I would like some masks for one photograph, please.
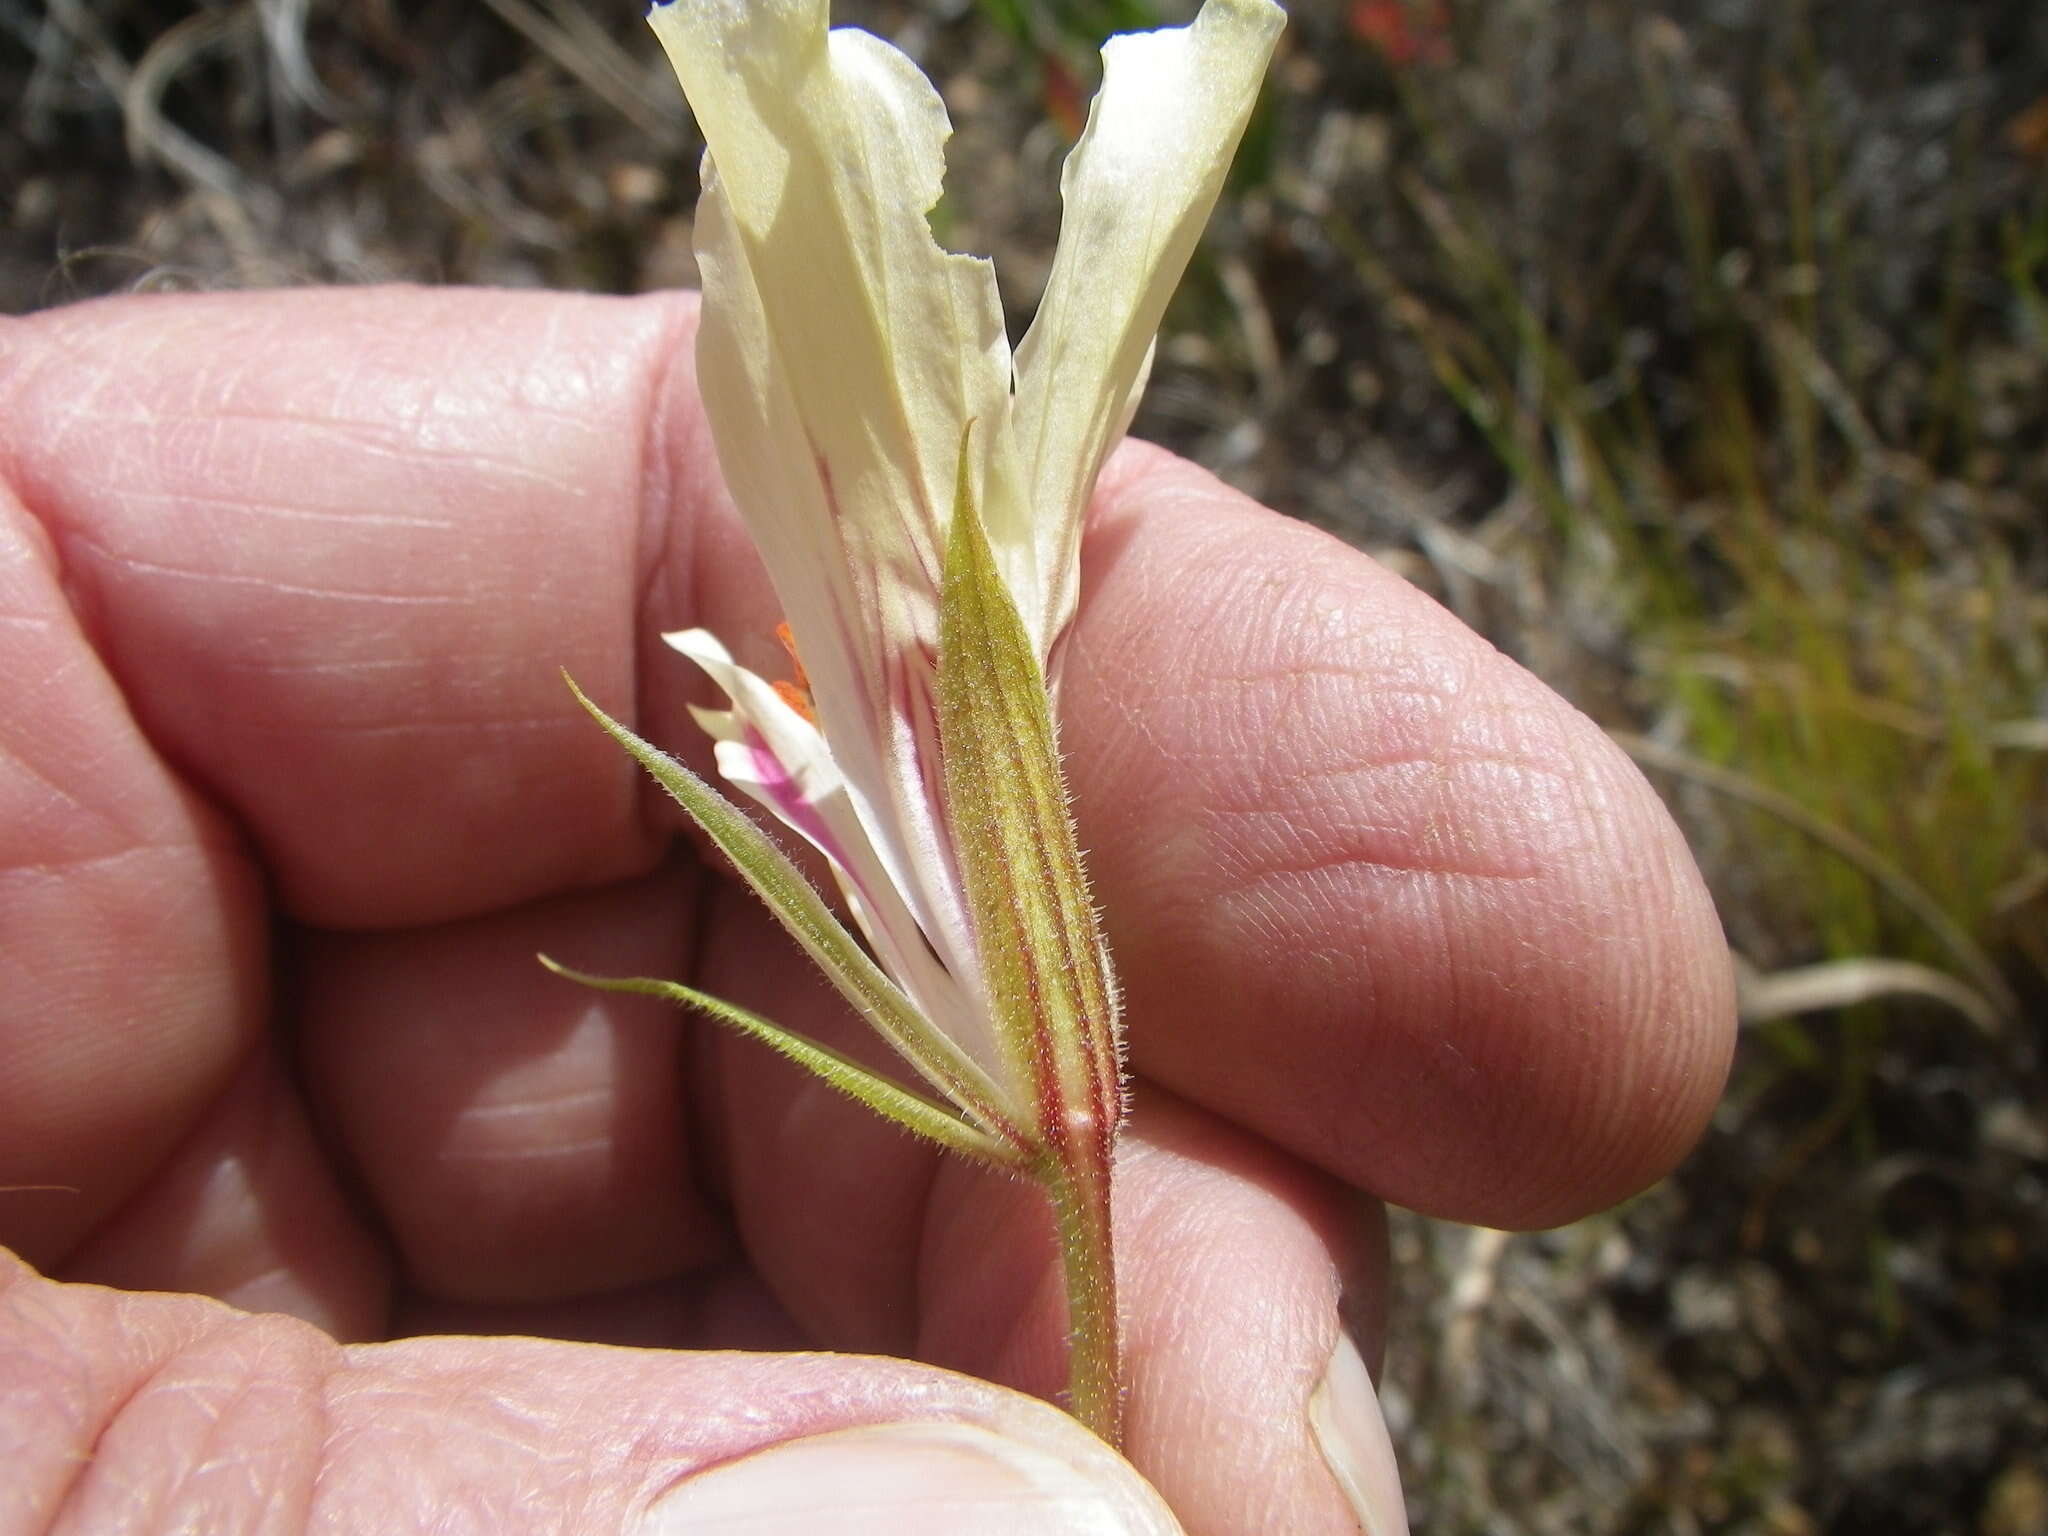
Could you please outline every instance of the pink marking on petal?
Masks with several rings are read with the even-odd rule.
[[[779,816],[818,847],[842,869],[847,866],[844,851],[813,804],[803,793],[796,780],[760,733],[750,724],[744,728],[744,743],[750,753],[761,789]]]
[[[871,913],[879,910],[877,894],[846,855],[844,845],[758,730],[749,723],[743,727],[743,742],[752,760],[758,783],[757,789],[777,815],[824,854],[858,900]]]

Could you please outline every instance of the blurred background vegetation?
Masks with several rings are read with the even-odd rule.
[[[1396,1220],[1402,1311],[1384,1388],[1420,1527],[1432,1531],[2048,1532],[2048,605],[2048,6],[2011,0],[1300,0],[1230,194],[1170,317],[1139,430],[1392,563],[1610,727],[1667,794],[1713,883],[1744,974],[1745,1043],[1707,1145],[1677,1176],[1618,1211],[1555,1233],[1516,1236]],[[696,140],[635,7],[589,0],[0,0],[0,308],[13,313],[115,291],[411,279],[629,291],[690,281]],[[935,75],[959,124],[942,226],[953,245],[995,253],[1017,325],[1029,318],[1057,229],[1056,171],[1093,87],[1100,36],[1186,15],[1172,0],[841,0],[837,16],[893,37]]]

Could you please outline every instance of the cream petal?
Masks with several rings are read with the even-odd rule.
[[[1078,539],[1086,503],[1104,457],[1127,424],[1159,322],[1207,221],[1253,106],[1285,16],[1273,0],[1208,0],[1191,26],[1113,37],[1103,49],[1105,76],[1083,133],[1062,173],[1063,221],[1055,261],[1037,317],[1017,351],[1014,441],[1037,520],[1038,568],[1048,574],[1044,613],[1025,616],[1036,634],[1058,636],[1071,614],[1076,596]]]
[[[977,967],[935,798],[934,735],[928,708],[940,552],[967,421],[987,423],[970,438],[985,496],[1006,506],[1018,564],[1034,558],[1007,438],[1010,368],[999,303],[988,263],[940,250],[924,217],[939,195],[948,122],[935,92],[906,58],[878,40],[850,30],[827,34],[824,0],[674,0],[649,14],[711,145],[697,231],[707,296],[697,361],[723,469],[770,573],[810,675],[818,717],[877,852],[946,964],[972,988]]]
[[[650,22],[670,56],[718,166],[734,254],[744,261],[766,317],[764,327],[807,448],[797,462],[826,483],[850,555],[874,573],[904,578],[909,595],[928,602],[937,585],[964,424],[979,420],[978,452],[990,460],[1006,427],[1011,361],[992,269],[987,261],[941,250],[925,216],[939,199],[949,121],[936,92],[908,59],[880,39],[849,29],[827,32],[825,0],[675,0],[650,12]],[[768,447],[728,409],[719,432],[721,452]],[[741,507],[750,521],[810,521],[819,507]]]

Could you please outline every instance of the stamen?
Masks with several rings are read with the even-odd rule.
[[[787,621],[782,621],[776,627],[775,634],[789,658],[794,675],[794,682],[777,680],[772,683],[775,693],[788,705],[814,726],[818,723],[810,691],[809,679],[797,651],[791,629]]]

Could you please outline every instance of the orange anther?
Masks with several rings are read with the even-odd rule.
[[[785,620],[776,626],[775,634],[788,656],[794,673],[794,682],[775,680],[773,687],[778,696],[811,724],[817,725],[815,710],[810,693],[809,679],[797,652],[790,626]]]

